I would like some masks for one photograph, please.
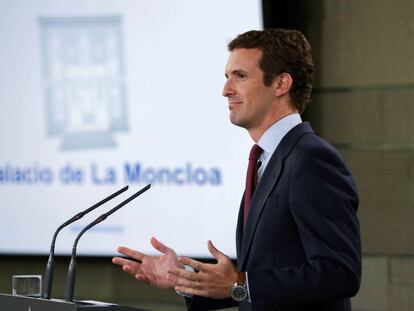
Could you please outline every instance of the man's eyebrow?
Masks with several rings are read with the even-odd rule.
[[[248,71],[241,69],[235,69],[231,71],[230,74],[230,75],[239,74],[248,74]],[[226,77],[228,77],[229,74],[226,71],[225,76]]]

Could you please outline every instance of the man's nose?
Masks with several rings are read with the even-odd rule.
[[[222,95],[226,97],[230,95],[234,94],[234,90],[231,84],[230,79],[228,79],[225,83],[222,91]]]

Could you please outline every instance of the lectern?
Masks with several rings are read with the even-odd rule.
[[[23,296],[15,296],[7,294],[0,294],[0,310],[3,311],[78,311],[76,310],[86,311],[90,310],[95,311],[146,311],[144,310],[130,307],[104,303],[94,302],[85,302],[79,301],[71,302],[67,302],[63,300],[55,299],[49,299],[35,298]]]

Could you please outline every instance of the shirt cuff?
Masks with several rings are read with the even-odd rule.
[[[247,295],[248,295],[247,300],[248,302],[252,303],[250,295],[249,287],[248,274],[249,273],[245,272],[246,277],[246,281]]]

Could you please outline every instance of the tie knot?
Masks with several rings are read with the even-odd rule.
[[[259,146],[256,143],[251,149],[249,157],[249,160],[253,160],[256,161],[258,160],[260,156],[263,151],[263,149]]]

